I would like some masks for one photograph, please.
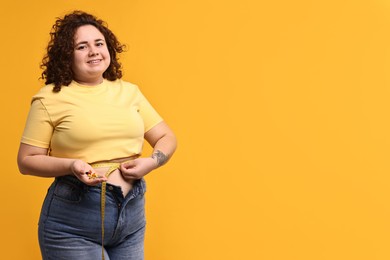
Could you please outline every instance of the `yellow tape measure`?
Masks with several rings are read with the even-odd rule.
[[[106,192],[106,182],[102,182],[101,185],[101,216],[102,244],[102,260],[104,260],[104,226],[105,214],[105,210],[106,196],[105,198]],[[120,168],[120,163],[96,163],[90,165],[94,168],[110,167],[109,168],[105,175],[108,178],[111,173]]]

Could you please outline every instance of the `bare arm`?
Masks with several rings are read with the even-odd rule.
[[[176,149],[177,143],[176,138],[172,130],[168,126],[165,122],[161,122],[145,133],[144,137],[147,141],[154,149],[153,153],[151,157],[143,158],[139,158],[132,161],[126,162],[121,164],[121,171],[124,178],[129,180],[140,179],[151,171],[161,166],[167,162],[172,156]]]
[[[82,160],[52,157],[47,155],[48,150],[47,149],[21,143],[19,149],[17,160],[19,170],[22,174],[38,176],[43,177],[55,177],[73,174],[79,179],[85,183],[91,185],[97,184],[97,183],[102,181],[106,179],[104,178],[90,180],[85,173],[89,171],[94,169],[88,164]]]
[[[148,142],[154,149],[153,153],[151,157],[157,161],[157,165],[160,166],[164,165],[170,158],[176,150],[177,142],[176,138],[172,130],[168,126],[165,122],[162,122],[157,125],[145,133],[145,138]]]

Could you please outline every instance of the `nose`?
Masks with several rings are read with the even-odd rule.
[[[90,48],[89,55],[90,56],[95,56],[99,55],[99,51],[98,53],[97,49],[93,48]]]

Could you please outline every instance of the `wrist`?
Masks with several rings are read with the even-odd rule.
[[[147,157],[152,161],[153,169],[157,169],[159,167],[157,159],[152,157],[153,156]]]
[[[77,177],[80,173],[80,170],[84,162],[82,160],[78,159],[72,159],[70,162],[70,167],[69,165],[70,171],[73,175]]]
[[[74,159],[70,161],[69,166],[70,172],[74,175],[76,175],[76,168],[75,166],[77,162],[77,159]]]

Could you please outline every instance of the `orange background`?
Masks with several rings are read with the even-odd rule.
[[[4,1],[0,4],[2,97],[1,110],[3,141],[1,195],[1,232],[0,245],[3,259],[40,259],[36,233],[40,207],[51,180],[20,175],[17,170],[16,155],[31,97],[41,86],[39,65],[49,38],[48,33],[56,18],[76,8],[91,12],[105,20],[123,43],[128,44],[128,51],[121,56],[126,80],[137,84],[177,134],[180,146],[171,162],[148,176],[146,254],[146,260],[222,260],[244,259],[285,260],[390,259],[389,149],[390,73],[390,2],[375,0],[317,1],[313,0],[241,1],[182,1],[176,0],[154,1],[50,0],[23,1]],[[146,146],[145,155],[149,154],[150,148]]]

